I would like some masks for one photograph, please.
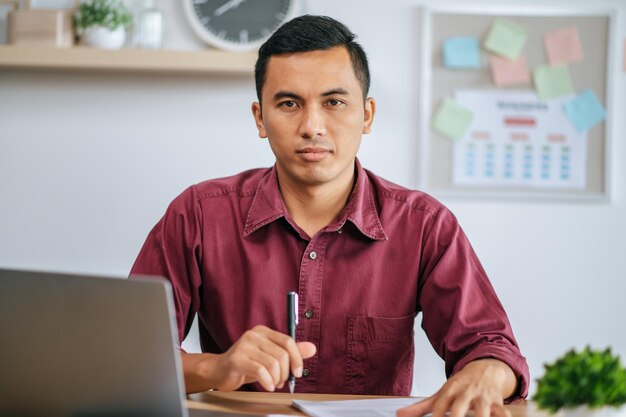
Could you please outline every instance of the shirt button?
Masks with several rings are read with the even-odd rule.
[[[303,377],[307,377],[310,373],[309,369],[305,368],[303,371],[302,375]]]
[[[309,257],[311,260],[315,260],[317,256],[317,255],[315,251],[311,251],[313,252],[310,252]]]
[[[337,232],[339,234],[340,234],[344,231],[342,229],[338,229]]]
[[[310,319],[312,318],[314,314],[313,311],[309,310],[307,310],[306,312],[305,310],[304,316],[306,319]]]

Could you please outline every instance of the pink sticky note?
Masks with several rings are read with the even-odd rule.
[[[545,35],[544,40],[548,61],[550,65],[554,65],[581,61],[583,58],[583,52],[578,32],[576,28],[572,27],[568,27],[549,32]]]
[[[493,55],[490,58],[490,65],[492,78],[495,85],[499,87],[513,85],[526,85],[530,84],[530,76],[525,56],[521,56],[517,60],[513,61]]]

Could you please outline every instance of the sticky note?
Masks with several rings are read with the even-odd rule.
[[[483,44],[484,47],[489,51],[509,59],[514,60],[518,59],[521,53],[527,38],[526,30],[521,26],[509,20],[501,18],[497,18],[493,22]]]
[[[549,32],[545,35],[544,40],[545,47],[548,61],[550,65],[555,65],[559,64],[577,62],[583,60],[583,52],[578,32],[575,27],[568,27]]]
[[[596,97],[592,90],[585,90],[579,94],[572,100],[564,104],[563,108],[566,114],[578,132],[583,132],[589,130],[604,119],[606,115],[605,109],[602,106]]]
[[[549,66],[539,66],[534,69],[533,76],[535,87],[541,99],[546,100],[571,93],[573,89],[567,65]]]
[[[480,60],[479,43],[477,38],[467,37],[448,38],[443,45],[443,63],[446,68],[457,69],[472,69],[480,67]]]
[[[525,56],[522,56],[518,59],[513,61],[496,56],[490,56],[490,66],[492,78],[495,85],[499,87],[514,85],[526,85],[530,84],[530,75]]]
[[[451,99],[445,99],[436,112],[433,119],[433,130],[443,136],[452,139],[461,139],[466,132],[474,116],[472,111],[458,104]]]

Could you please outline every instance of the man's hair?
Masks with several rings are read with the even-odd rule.
[[[266,80],[267,66],[271,56],[281,54],[322,50],[326,50],[338,46],[344,46],[348,51],[356,78],[361,84],[364,100],[367,96],[370,85],[370,77],[367,57],[362,47],[353,40],[357,37],[343,24],[327,16],[302,15],[285,23],[260,47],[257,61],[255,67],[255,79],[257,96],[260,103],[262,98],[262,89]]]

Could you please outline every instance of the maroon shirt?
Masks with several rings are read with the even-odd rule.
[[[314,342],[319,353],[305,361],[305,376],[297,381],[296,390],[300,392],[408,395],[411,389],[413,365],[413,326],[416,313],[423,312],[422,326],[436,351],[445,361],[446,375],[450,375],[472,360],[489,357],[500,359],[511,366],[519,381],[516,398],[527,394],[529,377],[526,361],[519,350],[506,315],[480,263],[455,218],[446,208],[426,194],[397,186],[363,169],[357,161],[357,181],[348,203],[336,220],[311,238],[292,221],[281,197],[275,168],[250,170],[235,176],[203,182],[186,190],[172,202],[164,216],[150,233],[130,273],[160,275],[170,279],[173,288],[180,341],[185,338],[197,313],[199,317],[200,339],[203,352],[223,353],[247,330],[260,324],[286,333],[286,293],[291,290],[298,291],[300,317],[296,340]]]

